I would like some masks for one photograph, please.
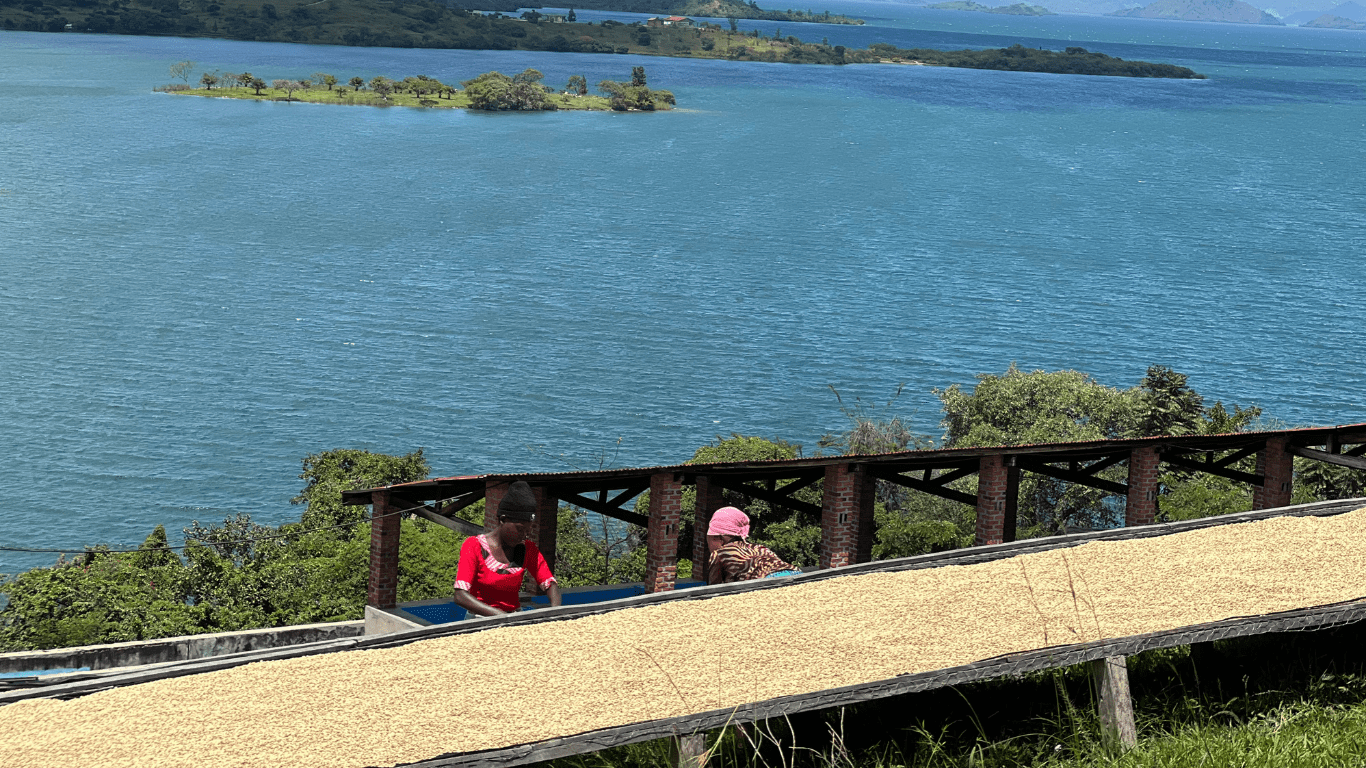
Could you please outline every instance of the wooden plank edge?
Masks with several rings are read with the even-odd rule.
[[[11,691],[0,692],[0,706],[24,699],[39,698],[71,699],[107,689],[230,668],[256,662],[302,657],[350,649],[359,638],[339,638],[279,648],[244,651],[209,658],[167,662],[140,667],[133,671],[115,669],[91,672],[93,678]]]
[[[1201,642],[1275,632],[1327,628],[1366,620],[1366,598],[1337,604],[1250,617],[1240,617],[1153,633],[999,656],[948,669],[906,674],[880,681],[784,697],[678,717],[631,724],[496,749],[442,755],[427,760],[402,764],[400,768],[461,768],[480,765],[515,766],[671,736],[687,735],[723,727],[729,724],[749,722],[1002,677],[1016,676],[1088,662],[1112,656],[1127,656],[1147,651]]]

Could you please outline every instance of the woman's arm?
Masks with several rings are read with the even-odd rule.
[[[561,605],[562,597],[560,588],[557,582],[552,582],[547,589],[547,593],[550,602],[550,606],[553,607]]]
[[[710,563],[707,573],[707,584],[712,585],[724,583],[724,570],[720,558],[713,556]]]
[[[456,588],[454,592],[454,603],[469,612],[481,616],[489,616],[504,615],[506,612],[475,599],[469,591]],[[558,588],[556,588],[556,596],[558,596]]]

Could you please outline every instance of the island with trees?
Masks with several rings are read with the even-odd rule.
[[[628,54],[801,64],[915,63],[920,65],[1095,75],[1191,78],[1201,77],[1187,68],[1122,60],[1076,48],[1061,53],[1020,47],[981,51],[904,50],[878,42],[863,50],[803,41],[776,28],[770,37],[755,30],[740,31],[735,17],[724,26],[707,22],[653,26],[607,20],[597,23],[577,23],[527,10],[518,18],[451,8],[430,0],[319,0],[286,5],[186,0],[182,3],[153,0],[46,0],[57,5],[0,6],[0,27],[36,30],[133,34],[195,36],[282,42],[411,48],[543,51]]]
[[[563,110],[660,111],[672,109],[677,103],[671,91],[649,89],[644,66],[633,67],[630,82],[602,80],[596,86],[601,95],[591,95],[584,75],[571,75],[562,91],[543,84],[544,74],[532,68],[511,76],[494,71],[461,82],[459,88],[423,74],[395,80],[384,76],[343,78],[322,71],[303,78],[265,80],[250,73],[203,72],[192,88],[195,62],[182,61],[170,66],[170,75],[183,81],[154,89],[174,94],[253,100],[375,106],[403,106],[425,108],[460,108],[484,111],[550,111]]]

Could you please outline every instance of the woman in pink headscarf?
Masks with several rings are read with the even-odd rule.
[[[707,540],[710,553],[707,584],[716,584],[764,578],[794,575],[801,573],[763,545],[747,542],[751,522],[744,512],[734,507],[723,507],[713,514],[707,530]]]

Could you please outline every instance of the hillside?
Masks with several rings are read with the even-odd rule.
[[[1349,21],[1360,22],[1366,22],[1366,7],[1354,1],[1350,1],[1332,8],[1311,10],[1292,14],[1283,18],[1286,24],[1309,26],[1323,26],[1318,22],[1321,16],[1335,16]]]
[[[1366,23],[1359,22],[1339,16],[1329,14],[1324,14],[1300,26],[1304,27],[1317,28],[1343,29],[1350,30],[1366,30]]]
[[[927,6],[932,9],[969,11],[1009,15],[1034,16],[1040,16],[1057,15],[1042,6],[1019,3],[1007,6],[990,7],[968,0],[951,0]]]
[[[593,10],[617,12],[715,18],[758,19],[771,21],[863,25],[864,20],[827,12],[819,13],[806,10],[769,10],[741,0],[580,0],[569,5],[578,10]],[[448,7],[471,10],[496,11],[514,14],[527,7],[547,7],[528,0],[445,0]],[[552,8],[562,8],[568,4],[555,0]]]
[[[1147,6],[1114,12],[1108,15],[1122,17],[1254,24],[1283,25],[1279,19],[1247,3],[1236,0],[1157,0]]]

